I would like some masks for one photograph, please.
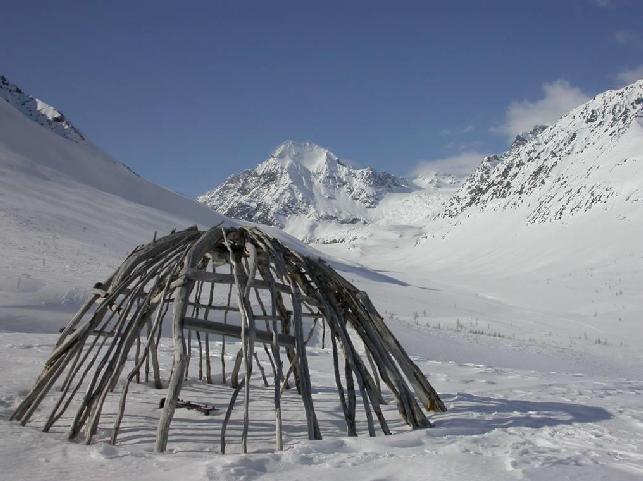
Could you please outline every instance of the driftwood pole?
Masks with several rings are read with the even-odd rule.
[[[301,387],[300,388],[306,414],[308,434],[309,439],[322,439],[314,409],[312,398],[306,352],[303,335],[301,312],[301,302],[298,285],[291,281],[293,314],[293,322],[295,334],[298,361],[299,361]]]
[[[183,319],[185,315],[191,291],[194,285],[194,281],[188,278],[188,274],[194,267],[208,248],[220,235],[219,229],[215,227],[202,234],[198,241],[194,244],[186,256],[183,270],[181,274],[180,284],[175,293],[175,304],[173,324],[173,338],[175,351],[172,375],[170,379],[166,399],[158,426],[155,450],[158,452],[165,452],[167,445],[170,423],[171,423],[187,366],[188,360],[183,332]]]
[[[221,384],[226,384],[226,363],[225,359],[226,349],[226,337],[222,335],[222,340],[220,356],[221,369],[222,375],[222,379]],[[224,310],[224,324],[227,324],[228,313],[231,305],[232,283],[230,283],[227,296],[227,301],[226,305],[228,309]],[[232,264],[230,264],[230,275],[232,275]]]
[[[280,347],[278,341],[277,312],[277,307],[276,286],[274,278],[270,270],[270,266],[267,262],[266,264],[259,264],[258,268],[263,279],[268,282],[269,290],[271,298],[270,305],[271,309],[272,325],[267,322],[267,326],[272,336],[271,348],[273,356],[274,386],[275,427],[275,442],[277,451],[283,451],[282,419],[281,406],[281,383],[283,376],[283,366],[280,354]]]
[[[205,334],[205,354],[206,376],[206,384],[212,384],[212,370],[210,354],[210,345],[209,334],[207,331]],[[213,304],[214,300],[214,289],[215,283],[211,281],[210,286],[208,299],[208,303],[204,313],[204,320],[208,320],[210,309]],[[216,267],[213,263],[212,272],[216,274]]]
[[[234,278],[238,294],[238,303],[241,315],[241,333],[243,358],[245,374],[244,397],[244,415],[242,435],[242,452],[247,454],[247,438],[248,434],[250,413],[249,414],[250,398],[250,383],[252,372],[255,332],[254,318],[249,302],[249,294],[253,284],[256,271],[256,250],[248,244],[245,246],[249,251],[251,258],[249,262],[251,266],[247,275],[247,281],[243,281],[244,275],[242,264],[236,258],[231,246],[227,241],[226,243],[230,254],[231,264],[233,268]]]

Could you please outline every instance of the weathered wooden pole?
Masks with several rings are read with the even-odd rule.
[[[173,324],[174,357],[172,374],[170,378],[166,399],[158,426],[155,448],[158,453],[166,450],[170,425],[172,420],[185,374],[188,360],[185,342],[183,335],[183,322],[188,304],[191,291],[194,286],[194,281],[189,279],[188,275],[210,246],[216,242],[221,236],[221,231],[215,226],[201,235],[199,239],[191,248],[186,255],[183,269],[181,275],[181,282],[175,293],[175,303]]]

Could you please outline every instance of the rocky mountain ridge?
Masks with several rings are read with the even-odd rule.
[[[65,138],[75,142],[85,142],[85,137],[59,110],[43,101],[24,92],[16,85],[8,81],[5,76],[0,75],[0,97],[22,113],[31,120]]]
[[[368,168],[353,168],[330,151],[312,143],[287,141],[276,149],[271,157],[256,167],[231,177],[215,189],[199,197],[199,201],[219,212],[237,218],[277,226],[307,242],[320,243],[351,243],[378,235],[375,231],[408,232],[420,227],[425,233],[435,228],[434,220],[444,219],[459,222],[475,212],[510,210],[520,212],[527,224],[559,221],[597,208],[608,209],[613,202],[633,203],[643,199],[643,161],[639,146],[643,140],[641,113],[643,106],[643,79],[619,90],[606,91],[563,116],[551,126],[538,125],[529,132],[518,135],[504,154],[486,156],[467,178],[445,174],[409,179]]]
[[[268,159],[262,162],[257,167],[232,176],[216,188],[198,197],[198,201],[225,215],[284,228],[289,217],[301,216],[320,221],[332,221],[342,224],[369,223],[367,210],[375,207],[388,192],[409,192],[415,188],[408,180],[370,167],[358,168],[348,165],[327,149],[310,142],[297,142],[290,140],[281,144]]]
[[[532,132],[518,137],[509,150],[503,154],[486,157],[448,202],[438,217],[453,218],[475,211],[500,210],[526,208],[527,223],[535,223],[560,220],[601,206],[605,208],[616,199],[632,199],[631,182],[643,188],[642,156],[631,156],[631,149],[621,152],[620,148],[625,144],[640,141],[641,131],[641,112],[643,108],[643,79],[618,90],[606,91],[568,113],[550,127],[538,126]]]

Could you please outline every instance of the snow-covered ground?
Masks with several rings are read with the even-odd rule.
[[[372,480],[643,479],[643,304],[640,297],[643,290],[643,212],[637,202],[641,177],[643,126],[635,124],[612,151],[610,176],[591,179],[613,181],[611,201],[560,222],[524,222],[531,212],[528,198],[522,207],[494,208],[493,202],[460,218],[412,223],[403,217],[422,203],[390,192],[376,207],[386,222],[369,224],[367,237],[355,243],[320,243],[314,247],[337,259],[334,267],[368,293],[393,331],[442,396],[450,411],[430,416],[435,428],[412,432],[400,423],[394,405],[385,407],[395,435],[368,438],[361,410],[358,438],[346,438],[331,367],[331,353],[318,344],[309,352],[314,397],[324,441],[307,441],[300,400],[293,391],[285,394],[286,451],[274,454],[271,394],[258,376],[254,377],[249,455],[239,453],[240,411],[235,411],[229,431],[230,455],[218,455],[222,410],[209,417],[179,409],[170,433],[169,452],[161,455],[152,452],[160,399],[166,393],[141,384],[133,387],[118,445],[106,444],[118,390],[107,401],[102,428],[92,446],[67,441],[63,427],[41,434],[43,408],[26,428],[7,418],[29,389],[57,339],[55,335],[96,280],[103,280],[130,249],[154,235],[192,224],[211,225],[226,219],[195,203],[148,183],[83,139],[75,142],[34,122],[6,102],[0,103],[0,332],[0,480],[68,479],[233,480],[271,479],[283,481],[337,479]],[[231,392],[229,386],[207,386],[190,380],[181,397],[227,405]],[[170,340],[163,337],[161,364],[165,380],[169,374]],[[213,341],[211,351],[216,368],[220,346]],[[574,165],[588,167],[589,157],[579,155]]]
[[[67,441],[64,426],[44,435],[39,428],[53,397],[26,428],[6,420],[12,409],[29,388],[56,340],[55,334],[0,333],[0,364],[12,368],[0,371],[0,453],[5,479],[72,479],[237,480],[323,480],[346,476],[358,480],[422,480],[433,477],[446,480],[491,479],[640,479],[643,475],[643,382],[637,338],[621,341],[617,330],[602,329],[593,315],[565,318],[565,312],[497,299],[475,290],[418,273],[411,275],[389,269],[371,274],[348,264],[337,264],[342,273],[368,291],[396,335],[440,393],[449,410],[446,414],[430,416],[435,428],[412,432],[400,423],[393,404],[384,409],[395,435],[368,438],[363,411],[358,411],[360,438],[346,438],[334,382],[331,352],[318,344],[309,353],[314,400],[324,441],[307,441],[301,402],[295,392],[286,392],[284,403],[286,451],[273,453],[272,388],[265,388],[257,374],[252,387],[250,455],[238,455],[242,413],[236,409],[228,432],[229,454],[219,455],[219,428],[232,388],[218,385],[208,387],[197,380],[189,381],[181,398],[213,403],[222,409],[209,417],[179,409],[170,433],[169,453],[161,455],[152,452],[160,400],[166,393],[146,385],[134,385],[118,445],[107,444],[119,389],[108,400],[100,434],[91,446]],[[170,339],[162,339],[162,374],[167,380],[171,350]],[[220,346],[213,341],[211,352],[216,373]],[[191,370],[196,375],[198,353],[194,349]],[[227,365],[231,365],[236,349],[228,347]],[[44,323],[48,311],[38,313]],[[263,365],[269,364],[260,351]]]
[[[209,417],[183,410],[177,411],[170,435],[169,453],[160,455],[153,452],[155,429],[159,414],[158,401],[166,393],[141,384],[133,386],[119,444],[113,447],[105,442],[110,430],[106,427],[91,446],[69,442],[62,427],[44,435],[37,427],[44,411],[27,428],[6,420],[53,346],[54,335],[10,333],[0,335],[0,362],[13,368],[0,372],[1,431],[0,456],[3,461],[3,479],[57,479],[252,480],[317,480],[347,477],[357,480],[422,480],[433,477],[447,480],[490,479],[640,479],[643,474],[643,381],[630,369],[631,375],[598,363],[591,354],[534,342],[425,327],[424,320],[398,319],[389,323],[447,403],[448,413],[432,417],[433,429],[410,432],[400,424],[392,405],[384,411],[392,422],[394,436],[368,438],[363,413],[358,412],[360,438],[346,438],[332,375],[330,352],[318,348],[311,351],[309,359],[314,386],[313,396],[324,441],[307,441],[302,406],[296,393],[288,391],[283,400],[287,449],[282,453],[272,453],[273,437],[272,391],[256,378],[253,385],[250,455],[238,455],[242,412],[236,411],[228,431],[228,455],[218,454],[222,410]],[[228,386],[207,386],[192,380],[184,390],[181,397],[225,406],[232,391]],[[118,389],[106,406],[104,420],[107,427],[113,418]],[[168,376],[169,340],[163,340],[163,375]],[[212,356],[218,356],[218,345],[212,344]]]

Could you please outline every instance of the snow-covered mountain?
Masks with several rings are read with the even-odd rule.
[[[478,293],[479,297],[502,305],[521,306],[521,310],[505,317],[497,313],[490,323],[517,336],[564,332],[569,341],[599,332],[614,338],[614,342],[630,349],[641,342],[643,312],[640,297],[643,284],[643,106],[643,79],[619,90],[606,91],[563,116],[550,126],[524,135],[504,154],[487,158],[452,197],[442,211],[426,224],[414,247],[398,242],[394,250],[375,246],[359,249],[360,261],[374,268],[416,272],[419,279],[440,279],[451,286],[466,287]],[[340,246],[330,246],[335,255],[353,255],[351,251],[341,252]],[[468,309],[460,304],[457,309],[463,313]]]
[[[364,168],[353,167],[328,150],[311,142],[286,141],[277,148],[271,156],[256,167],[232,176],[213,190],[198,197],[198,201],[223,214],[237,218],[277,226],[307,242],[325,243],[348,242],[372,236],[373,226],[382,226],[406,224],[416,226],[424,224],[428,217],[438,211],[441,204],[460,184],[461,178],[446,173],[410,179],[400,177],[368,167]]]
[[[221,185],[199,197],[198,201],[228,216],[283,227],[291,216],[305,216],[315,220],[328,220],[343,224],[365,223],[369,220],[365,209],[374,208],[385,194],[391,192],[407,192],[412,189],[406,180],[371,168],[354,168],[341,161],[335,154],[324,148],[310,142],[286,141],[278,147],[270,157],[255,168],[230,177]]]
[[[568,113],[551,126],[538,125],[531,131],[518,135],[505,153],[484,158],[478,168],[466,178],[445,174],[405,179],[369,168],[353,168],[326,149],[312,143],[287,141],[278,147],[271,157],[254,168],[232,176],[215,189],[199,197],[198,201],[221,213],[234,217],[277,226],[308,243],[329,244],[340,243],[349,248],[385,239],[424,238],[442,230],[443,218],[459,223],[473,212],[498,211],[520,212],[527,223],[559,221],[593,209],[613,209],[618,202],[634,206],[643,199],[643,177],[636,156],[639,139],[635,126],[640,119],[643,102],[643,80],[618,90],[607,91]]]
[[[85,294],[85,290],[108,273],[133,246],[150,239],[157,230],[161,233],[195,224],[207,226],[220,222],[223,217],[193,201],[151,183],[136,175],[127,167],[111,158],[88,140],[54,108],[28,95],[2,77],[0,92],[0,235],[3,254],[0,258],[0,316],[3,329],[29,329],[33,318],[30,309],[44,303],[50,306],[49,315],[50,329],[57,329],[56,312],[67,305],[72,309]]]
[[[522,208],[529,223],[536,223],[561,220],[594,209],[609,209],[621,203],[634,205],[643,201],[643,161],[640,157],[640,127],[643,105],[643,79],[624,88],[605,92],[568,113],[550,127],[539,126],[529,133],[518,137],[505,154],[487,157],[450,200],[441,216],[457,217],[471,210],[508,210]]]
[[[30,119],[60,135],[75,142],[81,142],[85,141],[85,137],[59,110],[43,101],[24,92],[17,86],[7,80],[5,76],[0,75],[0,98],[2,98]]]

